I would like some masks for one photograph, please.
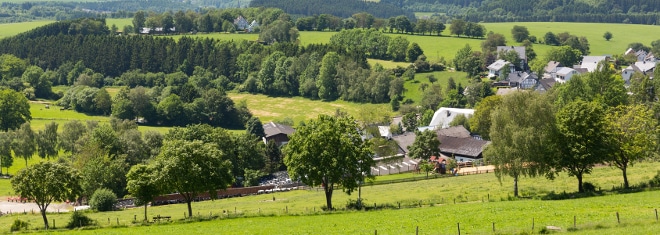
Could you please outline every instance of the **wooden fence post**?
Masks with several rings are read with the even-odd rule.
[[[495,228],[495,222],[492,222],[492,230],[494,233],[496,229]]]
[[[658,212],[657,207],[655,210],[656,222],[658,221]]]
[[[457,223],[458,235],[462,234],[461,233],[460,228],[460,223]]]
[[[535,225],[535,220],[536,219],[532,218],[532,233],[534,231]]]
[[[620,220],[619,213],[617,210],[616,215],[617,219],[617,223],[620,224]]]
[[[576,228],[576,216],[574,216],[574,228]]]
[[[419,233],[419,226],[416,226],[416,235],[420,234]]]

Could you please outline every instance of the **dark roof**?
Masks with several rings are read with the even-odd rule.
[[[440,136],[439,140],[441,143],[439,147],[441,152],[449,154],[459,155],[463,156],[476,158],[480,156],[484,148],[489,142],[489,141],[480,140],[472,138],[459,138],[447,136]]]
[[[447,136],[461,138],[471,138],[470,133],[466,128],[461,125],[460,125],[458,126],[457,126],[446,128],[436,130],[436,132],[439,139],[442,136]]]
[[[527,60],[525,47],[523,46],[498,46],[497,49],[498,55],[502,52],[507,53],[512,50],[517,52],[519,56],[519,58],[523,60]]]
[[[408,147],[413,145],[412,144],[414,143],[416,136],[417,135],[413,132],[406,132],[400,135],[392,136],[392,140],[394,140],[405,153],[408,153]]]
[[[539,81],[540,85],[542,86],[545,91],[550,90],[554,85],[556,81],[552,78],[547,78],[549,79],[543,79]]]
[[[266,136],[265,137],[267,138],[275,135],[282,134],[290,135],[296,130],[292,128],[293,127],[272,122],[263,125],[264,132]]]

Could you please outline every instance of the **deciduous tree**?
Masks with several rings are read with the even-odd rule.
[[[157,196],[161,193],[161,185],[158,185],[156,181],[156,174],[157,170],[150,166],[142,164],[139,164],[132,167],[127,174],[127,191],[136,199],[135,203],[137,206],[144,205],[144,220],[147,221],[148,220],[147,213],[147,205]]]
[[[578,186],[579,192],[584,192],[583,184],[583,176],[590,173],[595,164],[607,161],[606,157],[610,152],[612,146],[609,146],[605,121],[605,112],[602,104],[595,102],[587,102],[580,100],[570,103],[561,109],[556,114],[557,127],[559,131],[558,143],[557,146],[561,152],[555,159],[557,168],[567,172],[569,176],[575,176],[578,181]]]
[[[9,89],[0,89],[0,130],[5,131],[18,128],[22,124],[31,120],[32,119],[31,115],[30,108],[28,101],[23,94],[14,91]]]
[[[207,192],[211,198],[217,198],[217,189],[226,189],[232,182],[232,176],[230,172],[231,167],[231,163],[224,159],[224,153],[218,150],[216,145],[200,141],[170,140],[165,143],[160,153],[156,158],[154,164],[158,170],[157,185],[165,185],[165,191],[175,191],[179,193],[187,204],[188,216],[192,216],[192,210],[191,203],[201,192]]]
[[[492,110],[488,110],[492,124],[489,131],[492,143],[484,150],[484,158],[491,162],[495,167],[495,174],[501,182],[503,176],[509,176],[513,178],[514,196],[518,197],[518,183],[520,178],[525,176],[532,177],[551,173],[552,161],[548,161],[556,155],[553,139],[556,135],[556,131],[553,108],[548,97],[532,92],[516,92],[502,98],[501,103]],[[491,103],[497,103],[497,98]],[[479,117],[483,118],[482,112]]]
[[[34,132],[31,128],[30,123],[23,123],[19,129],[15,132],[13,141],[12,142],[12,149],[17,157],[23,158],[27,167],[28,163],[28,159],[32,158],[32,156],[36,151],[36,147],[35,136]]]
[[[317,119],[312,120],[296,130],[285,147],[285,157],[284,162],[292,179],[298,179],[308,185],[322,185],[325,193],[327,209],[332,210],[332,196],[335,185],[340,184],[346,193],[350,194],[359,186],[359,182],[372,177],[370,168],[374,164],[372,156],[373,154],[368,145],[362,140],[356,122],[350,117],[335,117],[321,114]]]
[[[19,196],[35,202],[39,208],[44,222],[45,228],[49,229],[49,224],[46,213],[47,208],[52,202],[70,200],[74,200],[79,194],[81,190],[79,183],[80,178],[77,172],[73,169],[67,166],[58,163],[50,162],[41,162],[30,167],[25,168],[18,172],[11,180],[12,187]]]
[[[608,130],[608,137],[610,137],[610,146],[612,150],[608,156],[608,162],[621,170],[622,172],[625,188],[629,188],[629,183],[627,175],[627,170],[629,166],[633,166],[635,163],[648,158],[652,155],[657,143],[657,122],[653,116],[653,112],[645,106],[637,104],[629,106],[618,106],[610,109],[607,113],[606,118]]]
[[[58,124],[54,122],[46,124],[45,129],[37,132],[36,139],[36,143],[38,147],[38,155],[42,158],[49,158],[54,157],[58,155],[58,149],[59,151],[58,145],[57,134]]]
[[[436,132],[432,130],[426,130],[417,134],[412,146],[408,146],[409,152],[409,156],[414,159],[429,160],[431,156],[440,156],[440,151],[439,147],[440,143]]]

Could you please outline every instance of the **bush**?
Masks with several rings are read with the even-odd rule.
[[[593,184],[589,182],[584,182],[583,184],[583,188],[585,192],[595,192],[596,190],[596,186]]]
[[[72,215],[70,220],[66,227],[70,229],[92,225],[94,224],[94,221],[85,215],[80,211],[75,211]]]
[[[660,171],[658,171],[656,175],[651,179],[649,180],[648,184],[652,187],[659,187],[660,185]]]
[[[10,229],[11,232],[19,231],[23,230],[27,230],[29,225],[29,223],[25,221],[19,220],[21,219],[16,219],[12,225]]]
[[[90,200],[89,204],[92,210],[93,209],[99,211],[110,211],[114,209],[114,205],[117,201],[117,196],[110,190],[106,188],[100,188],[95,191]]]

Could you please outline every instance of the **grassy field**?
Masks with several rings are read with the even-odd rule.
[[[435,76],[437,80],[436,84],[440,84],[444,90],[449,80],[449,78],[453,78],[456,83],[457,84],[461,83],[464,87],[468,85],[469,81],[466,73],[462,72],[450,71],[441,71],[443,72],[419,73],[415,74],[415,80],[410,80],[405,82],[404,87],[406,90],[404,93],[404,99],[410,98],[418,104],[422,100],[423,92],[419,88],[421,84],[431,84],[428,79],[428,76],[431,75]]]
[[[462,233],[485,234],[492,231],[492,222],[496,223],[498,233],[508,234],[531,230],[531,219],[535,219],[535,231],[546,225],[560,226],[565,229],[573,225],[573,216],[577,216],[577,230],[617,228],[621,226],[634,226],[642,234],[648,234],[659,226],[651,224],[655,219],[653,210],[660,206],[655,199],[660,196],[660,191],[655,191],[625,194],[609,194],[583,199],[552,201],[536,200],[550,192],[574,192],[577,188],[577,179],[561,174],[553,182],[543,178],[524,179],[520,180],[520,189],[523,196],[530,199],[511,199],[511,178],[503,178],[501,184],[492,173],[486,174],[433,179],[395,184],[362,187],[362,195],[367,205],[382,205],[387,204],[408,209],[371,212],[356,212],[318,213],[319,207],[324,204],[324,193],[315,189],[193,203],[193,212],[202,216],[243,217],[247,218],[218,220],[195,223],[177,223],[173,225],[107,229],[82,232],[87,233],[121,234],[132,233],[172,233],[184,231],[203,231],[207,233],[226,232],[252,234],[359,234],[372,233],[377,229],[380,234],[408,234],[414,232],[415,226],[419,226],[421,234],[447,234],[456,231],[456,223],[461,223]],[[99,222],[100,227],[115,226],[118,218],[121,226],[130,226],[135,215],[139,219],[142,214],[142,208],[118,211],[86,214]],[[618,169],[605,167],[595,169],[593,174],[585,176],[585,180],[605,189],[620,185],[621,179]],[[630,178],[632,185],[648,181],[660,168],[660,163],[641,163],[630,169]],[[149,207],[149,215],[169,215],[175,220],[183,220],[186,204]],[[40,216],[28,214],[0,217],[0,228],[7,228],[14,219],[28,220],[34,228],[42,225]],[[348,195],[336,190],[333,199],[333,204],[341,209],[349,199],[355,199],[357,195]],[[70,214],[50,214],[49,219],[55,219],[60,228],[69,218]],[[615,212],[620,212],[622,225],[616,225]],[[391,179],[405,175],[386,176]],[[422,203],[423,208],[411,209]]]
[[[10,23],[8,24],[0,24],[0,38],[2,38],[15,35],[29,30],[37,27],[52,23],[52,21],[36,21],[34,22]]]
[[[288,118],[293,120],[297,124],[301,121],[315,118],[320,114],[334,114],[337,109],[347,112],[354,117],[358,118],[366,112],[389,113],[390,109],[389,104],[364,104],[341,101],[326,102],[318,100],[312,100],[300,97],[270,97],[263,95],[257,95],[242,93],[228,93],[228,95],[235,103],[245,100],[252,114],[260,118],[261,122],[266,122]]]

